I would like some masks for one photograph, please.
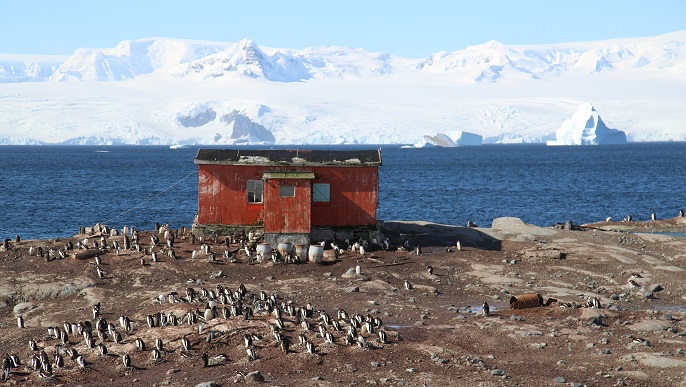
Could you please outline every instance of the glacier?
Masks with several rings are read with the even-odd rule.
[[[627,140],[625,132],[617,129],[612,129],[607,127],[599,115],[597,111],[591,103],[585,103],[580,106],[571,118],[565,121],[556,132],[556,139],[547,142],[548,146],[565,145],[607,145],[626,144]]]
[[[425,135],[438,132],[457,145],[456,132],[478,135],[482,143],[545,143],[558,140],[557,130],[579,106],[593,101],[613,126],[622,128],[628,141],[686,141],[686,30],[659,36],[543,45],[507,45],[494,41],[451,52],[439,52],[422,59],[404,58],[385,52],[368,52],[360,48],[330,46],[306,48],[301,50],[265,47],[247,38],[236,43],[160,38],[125,40],[113,48],[83,48],[66,57],[0,54],[0,144],[147,144],[158,145],[303,144],[417,144],[425,141]]]

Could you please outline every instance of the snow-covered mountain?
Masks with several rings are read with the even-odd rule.
[[[556,129],[583,103],[592,102],[615,127],[622,127],[630,141],[686,141],[686,30],[654,37],[546,45],[506,45],[493,41],[452,52],[440,52],[421,59],[406,59],[387,53],[372,53],[359,48],[321,47],[300,50],[263,47],[248,39],[233,43],[158,38],[124,41],[112,49],[78,49],[69,57],[0,54],[0,144],[51,143],[92,144],[209,144],[264,143],[291,144],[391,143],[412,144],[422,140],[424,135],[462,131],[482,136],[485,143],[542,142],[555,139]]]

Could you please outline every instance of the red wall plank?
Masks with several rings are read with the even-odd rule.
[[[265,181],[265,200],[264,223],[264,232],[271,233],[309,233],[311,229],[311,185],[310,180],[298,179],[273,179]],[[280,192],[280,186],[291,186],[295,188],[295,195],[292,197],[281,197]]]

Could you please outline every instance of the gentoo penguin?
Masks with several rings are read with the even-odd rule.
[[[628,222],[631,222],[632,220],[633,219],[631,214],[628,214],[627,219]]]
[[[486,316],[488,316],[490,312],[490,308],[487,302],[484,302],[482,308],[483,314]]]
[[[125,354],[123,355],[122,356],[122,362],[124,366],[124,367],[128,368],[131,367],[131,358],[129,354]]]
[[[636,280],[631,279],[629,279],[628,283],[635,287],[639,287],[642,286],[635,281]]]
[[[428,266],[427,269],[427,271],[429,275],[433,275],[433,272],[434,270],[432,266]]]
[[[186,336],[182,337],[181,341],[183,349],[188,351],[189,350],[191,349],[191,345],[190,341]]]
[[[5,381],[9,378],[9,375],[11,371],[11,363],[9,358],[5,357],[3,361],[2,370],[2,380]]]
[[[652,214],[651,212],[651,219],[652,221],[656,221],[656,215],[654,211]]]
[[[151,356],[153,360],[159,360],[161,357],[161,353],[157,348],[153,348],[151,355]]]
[[[137,347],[139,351],[145,351],[145,345],[144,341],[140,338],[136,338],[135,342],[136,346]]]
[[[589,297],[587,300],[587,307],[596,308],[598,309],[602,307],[601,306],[599,299],[596,297]]]
[[[54,358],[55,367],[58,368],[63,368],[64,366],[64,359],[62,355],[58,353],[55,353]]]
[[[17,324],[19,328],[25,328],[24,319],[22,315],[18,315],[17,318]]]
[[[610,222],[612,221],[612,217],[610,216],[606,218],[605,221],[606,222]]]
[[[324,336],[326,342],[330,344],[335,344],[335,340],[333,335],[332,333],[327,331]]]
[[[31,351],[37,351],[38,349],[37,344],[34,339],[29,339],[28,345],[29,343],[29,349],[30,347]]]
[[[286,337],[282,337],[282,338],[280,341],[280,347],[283,352],[287,354],[289,350],[289,346],[290,342],[288,338]]]
[[[404,286],[406,290],[411,290],[413,289],[413,285],[407,280],[406,281],[405,279]]]
[[[86,362],[83,356],[82,355],[78,355],[78,356],[76,359],[76,361],[80,368],[86,368]]]
[[[162,339],[158,338],[156,338],[155,341],[155,348],[161,352],[165,349],[163,347],[163,343]]]
[[[315,348],[314,344],[310,341],[307,341],[305,345],[306,345],[307,352],[310,354],[314,354],[315,352]]]
[[[684,211],[685,210],[681,209],[679,211],[679,217],[684,217]]]
[[[421,256],[422,255],[421,246],[418,245],[416,248],[416,254],[417,256]]]
[[[96,269],[98,277],[101,279],[103,279],[105,276],[105,272],[98,266]]]
[[[102,261],[100,257],[99,256],[95,256],[95,264],[98,266],[102,264]]]
[[[209,359],[207,351],[202,354],[202,363],[203,368],[205,368],[209,366]]]
[[[361,335],[358,335],[357,338],[357,345],[361,348],[365,348],[367,345],[365,338]]]
[[[461,251],[462,250],[462,246],[460,241],[457,241],[456,244],[456,249],[457,251]]]
[[[250,361],[253,361],[257,359],[257,357],[256,353],[253,348],[247,348],[246,351],[247,356]]]
[[[377,334],[380,342],[384,344],[388,343],[387,342],[387,334],[384,329],[380,329]]]

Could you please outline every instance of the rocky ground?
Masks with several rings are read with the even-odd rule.
[[[253,382],[274,385],[351,385],[427,386],[683,385],[686,368],[686,298],[686,238],[626,231],[684,231],[683,217],[655,222],[598,223],[573,230],[534,227],[512,218],[495,219],[492,228],[468,228],[416,222],[388,222],[384,231],[393,245],[390,250],[345,251],[335,261],[332,249],[326,249],[324,264],[248,263],[244,252],[239,252],[234,263],[222,256],[225,250],[235,251],[238,246],[208,241],[219,262],[211,263],[202,252],[193,260],[192,252],[201,248],[183,234],[174,243],[175,259],[164,255],[163,241],[157,248],[159,262],[136,250],[101,252],[103,278],[98,277],[93,257],[81,260],[71,257],[47,260],[29,253],[30,246],[60,249],[70,240],[75,244],[86,236],[58,240],[25,240],[0,250],[2,265],[0,280],[0,353],[15,353],[22,363],[10,372],[6,385],[152,385],[159,386],[228,385]],[[285,354],[272,331],[276,323],[274,315],[265,315],[252,300],[263,292],[279,305],[291,304],[298,310],[310,303],[313,309],[312,330],[305,330],[295,317],[283,312],[280,336],[292,344]],[[216,301],[220,316],[202,321],[209,299],[201,291],[237,290],[242,283],[246,289],[242,304],[255,307],[255,317],[223,317],[221,299]],[[335,341],[329,344],[318,334],[322,310],[337,321],[339,308],[375,322],[371,333],[360,327],[365,345],[343,343],[351,319],[340,318],[341,331],[325,324]],[[47,328],[91,320],[95,347],[89,349],[83,337],[74,331],[61,346],[65,366],[56,368],[53,357],[61,341],[50,335]],[[115,344],[112,333],[102,341],[97,335],[91,307],[101,304],[101,318],[113,323],[123,339]],[[551,305],[524,309],[510,309],[510,297],[538,293]],[[177,316],[181,324],[149,327],[145,318],[158,312]],[[31,357],[43,350],[52,362],[52,374],[31,369]],[[85,361],[84,369],[66,354],[66,348],[74,348]],[[248,358],[243,336],[253,336],[254,361]],[[312,355],[298,342],[301,332],[315,346]],[[123,314],[133,321],[133,328],[128,334],[118,321]],[[199,311],[198,323],[181,322],[188,311]],[[164,344],[158,359],[152,359],[157,338]],[[200,296],[190,303],[185,291],[191,286]],[[601,308],[585,306],[589,297],[597,297]],[[142,231],[141,240],[148,248],[151,231]],[[97,344],[104,342],[109,354],[101,356]],[[130,354],[131,367],[125,367],[120,356]],[[146,350],[136,349],[137,337],[146,343]],[[380,328],[387,333],[386,343],[377,338]],[[481,312],[484,300],[490,305],[490,315]],[[189,338],[190,349],[182,348],[181,337]],[[117,236],[106,238],[109,245],[124,238]],[[403,238],[409,240],[409,247],[397,249]],[[177,292],[176,301],[169,303],[169,292]],[[18,327],[17,316],[23,316],[24,328]],[[29,349],[29,339],[36,341],[36,350]],[[208,366],[203,366],[203,353],[208,355]]]

